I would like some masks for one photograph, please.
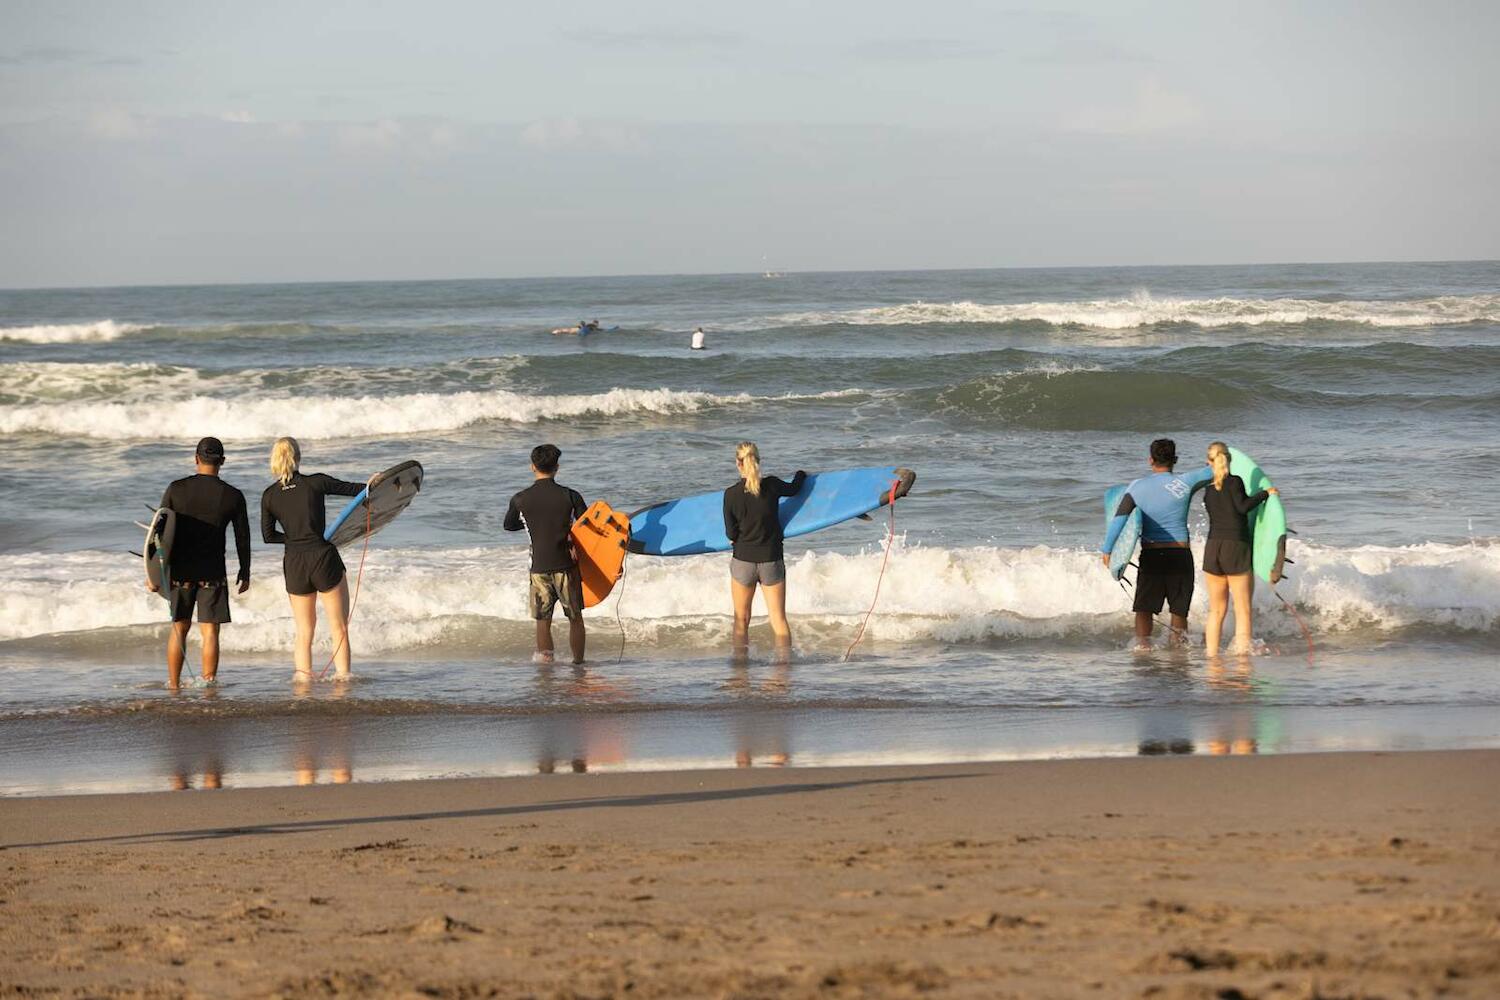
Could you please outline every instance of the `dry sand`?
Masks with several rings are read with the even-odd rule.
[[[450,997],[871,996],[1500,997],[1500,751],[1225,758],[1172,758],[870,768],[577,775],[0,801],[0,996],[322,996],[338,994]]]

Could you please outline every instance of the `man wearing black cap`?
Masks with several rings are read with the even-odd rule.
[[[231,621],[225,557],[225,527],[233,523],[239,563],[238,594],[249,588],[251,555],[248,517],[244,493],[219,479],[219,470],[226,458],[221,440],[207,436],[198,443],[195,453],[196,474],[173,482],[164,493],[161,506],[176,511],[176,528],[170,557],[171,591],[168,595],[173,624],[168,646],[169,689],[178,690],[185,653],[185,640],[196,607],[203,648],[202,676],[205,683],[216,680],[219,657],[219,625]]]

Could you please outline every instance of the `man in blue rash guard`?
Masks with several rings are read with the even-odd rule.
[[[1101,548],[1104,565],[1109,565],[1109,554],[1130,513],[1139,508],[1142,514],[1142,542],[1134,596],[1135,632],[1140,645],[1149,645],[1154,618],[1166,603],[1169,607],[1174,640],[1185,641],[1188,613],[1194,589],[1195,568],[1189,546],[1187,519],[1193,494],[1213,479],[1212,468],[1207,466],[1189,473],[1177,474],[1173,471],[1177,460],[1174,440],[1162,438],[1151,442],[1150,455],[1152,474],[1130,483],[1107,529]]]

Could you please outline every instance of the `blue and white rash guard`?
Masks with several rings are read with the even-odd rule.
[[[1132,510],[1140,509],[1142,516],[1142,540],[1146,542],[1186,544],[1189,539],[1187,519],[1193,494],[1214,478],[1212,468],[1206,465],[1189,473],[1160,472],[1138,479],[1129,484],[1107,529],[1100,552],[1110,553]]]

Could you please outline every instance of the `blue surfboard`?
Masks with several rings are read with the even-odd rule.
[[[893,486],[897,498],[906,496],[915,480],[914,471],[895,467],[875,467],[810,474],[797,495],[779,500],[779,516],[785,537],[796,537],[857,517],[890,502]],[[657,504],[632,513],[629,552],[652,555],[685,555],[727,551],[733,546],[724,531],[723,494],[721,490]]]
[[[325,540],[339,546],[376,533],[408,507],[421,488],[424,474],[422,466],[417,461],[407,461],[385,470],[373,488],[368,487],[357,494],[325,530]]]
[[[1109,569],[1114,579],[1119,580],[1134,558],[1136,549],[1140,540],[1142,529],[1142,514],[1138,507],[1130,513],[1110,553]],[[1127,485],[1118,485],[1107,490],[1105,496],[1105,520],[1106,532],[1127,489]]]

